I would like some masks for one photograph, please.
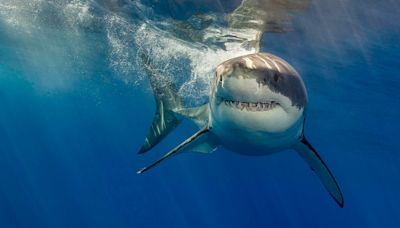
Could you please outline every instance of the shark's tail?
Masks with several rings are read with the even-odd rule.
[[[139,57],[141,57],[145,70],[148,75],[151,87],[153,91],[156,102],[156,112],[153,121],[145,139],[143,146],[140,149],[138,153],[140,154],[148,151],[156,145],[172,131],[181,121],[178,117],[173,110],[181,109],[183,103],[181,98],[178,94],[176,87],[170,80],[162,76],[162,72],[158,69],[147,55],[143,54]]]

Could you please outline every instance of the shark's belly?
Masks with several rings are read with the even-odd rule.
[[[214,125],[212,129],[214,133],[219,139],[222,145],[228,149],[233,152],[242,154],[247,155],[266,155],[278,152],[287,149],[289,149],[299,142],[302,132],[302,123],[295,124],[295,125],[283,132],[273,132],[273,133],[265,131],[255,131],[248,129],[241,129],[234,126]]]

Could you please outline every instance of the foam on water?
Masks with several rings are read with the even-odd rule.
[[[108,58],[110,66],[116,73],[117,77],[121,78],[125,82],[132,82],[136,83],[140,82],[144,79],[143,74],[137,74],[136,55],[136,49],[134,45],[134,34],[136,29],[135,25],[128,22],[123,18],[117,15],[109,15],[105,17],[106,30],[106,34],[109,48],[108,54]]]
[[[214,76],[217,65],[231,58],[255,52],[255,50],[248,50],[239,46],[228,50],[221,48],[213,48],[195,43],[190,43],[179,39],[164,31],[159,30],[144,22],[136,32],[135,36],[136,46],[147,55],[163,74],[157,76],[162,77],[167,77],[171,80],[178,82],[182,82],[178,90],[182,96],[187,98],[192,105],[196,105],[204,100],[199,98],[203,98],[208,95],[211,81]],[[204,38],[214,34],[205,33]]]
[[[139,1],[119,4],[81,0],[59,1],[29,0],[5,0],[0,3],[0,25],[5,26],[8,34],[14,35],[16,45],[22,53],[25,71],[34,73],[27,73],[26,79],[30,80],[42,90],[52,90],[72,88],[75,82],[83,79],[81,73],[93,71],[93,57],[106,55],[109,70],[114,73],[111,77],[115,77],[133,86],[148,80],[138,53],[145,54],[162,72],[159,76],[177,83],[180,94],[196,104],[200,102],[198,97],[207,97],[210,83],[217,65],[226,60],[237,56],[255,52],[232,43],[226,43],[225,47],[219,47],[212,45],[213,41],[233,32],[242,37],[253,36],[254,31],[248,30],[238,30],[232,31],[213,25],[195,31],[201,34],[199,40],[210,41],[210,46],[206,42],[198,43],[183,39],[173,32],[167,31],[162,28],[176,29],[180,22],[166,18],[160,18],[152,13],[152,9],[143,5]],[[184,34],[192,32],[183,30]]]

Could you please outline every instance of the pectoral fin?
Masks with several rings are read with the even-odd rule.
[[[207,152],[211,152],[215,149],[217,145],[217,141],[209,131],[208,125],[206,125],[206,126],[184,141],[163,156],[159,159],[148,166],[143,168],[137,172],[139,174],[144,172],[155,166],[164,160],[184,150],[188,150],[192,151],[205,153]]]
[[[344,201],[343,196],[338,184],[333,175],[325,163],[322,159],[317,152],[305,138],[295,147],[295,148],[301,157],[310,165],[312,169],[317,175],[320,179],[324,186],[340,207],[344,207]]]

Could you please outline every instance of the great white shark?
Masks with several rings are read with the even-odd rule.
[[[143,173],[171,156],[184,151],[190,151],[208,153],[215,151],[217,147],[224,147],[233,152],[245,155],[268,155],[286,150],[293,150],[298,153],[317,175],[324,186],[340,207],[344,205],[343,195],[335,178],[321,157],[305,137],[304,130],[308,100],[307,92],[302,78],[290,64],[275,55],[267,53],[255,53],[234,58],[226,61],[217,66],[215,76],[212,83],[208,103],[196,108],[185,108],[172,83],[167,81],[162,83],[157,82],[157,71],[148,58],[144,62],[149,75],[150,81],[156,100],[157,108],[155,116],[144,143],[138,153],[143,153],[150,150],[164,138],[185,118],[192,120],[200,128],[197,132],[179,144],[155,162],[137,172]]]

